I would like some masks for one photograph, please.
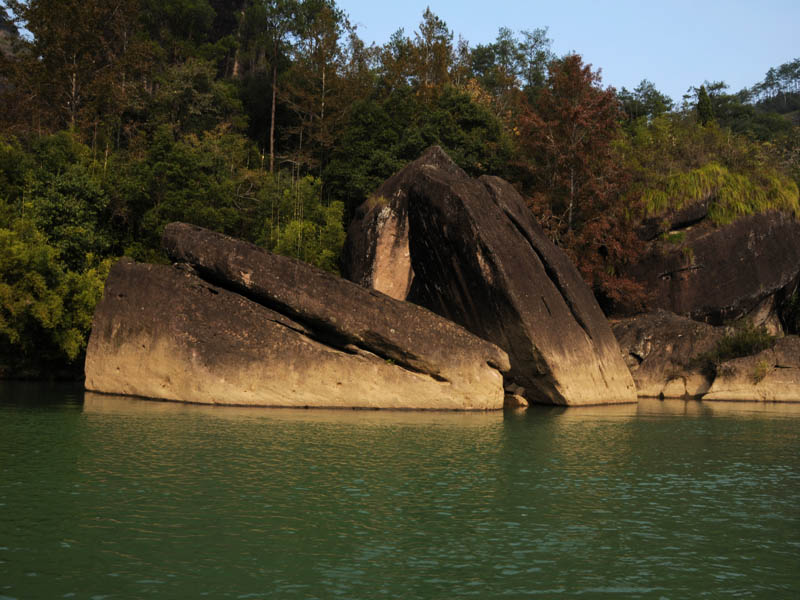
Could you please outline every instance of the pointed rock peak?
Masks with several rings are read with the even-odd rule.
[[[405,168],[422,168],[427,166],[431,166],[442,170],[453,175],[461,177],[468,177],[465,171],[459,167],[445,151],[442,147],[435,145],[425,150],[419,158],[411,163]]]

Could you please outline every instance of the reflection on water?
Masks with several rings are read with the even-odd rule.
[[[65,391],[61,401],[33,388],[0,389],[0,598],[101,597],[342,598],[414,598],[564,596],[654,598],[795,596],[800,590],[796,568],[800,544],[800,413],[797,406],[673,401],[572,409],[533,407],[526,412],[461,413],[270,409],[197,406],[86,394],[82,402]]]
[[[502,411],[471,411],[467,412],[445,411],[417,411],[395,410],[275,408],[255,407],[220,406],[151,400],[112,395],[100,394],[86,391],[84,395],[83,411],[89,413],[127,414],[200,415],[222,419],[265,419],[279,421],[300,421],[304,422],[354,424],[363,425],[432,425],[438,423],[450,426],[479,427],[503,421]]]
[[[277,408],[220,406],[154,400],[95,393],[86,390],[83,395],[83,410],[89,413],[152,414],[205,414],[224,419],[268,418],[278,420],[374,424],[387,423],[427,424],[438,423],[452,425],[481,426],[504,417],[503,413],[496,411],[481,412],[376,410]],[[506,411],[505,418],[522,418],[528,413],[575,420],[596,419],[631,418],[647,416],[699,416],[728,415],[749,418],[761,415],[766,417],[787,416],[800,416],[800,403],[707,401],[694,400],[642,398],[637,403],[570,407],[534,405],[527,410]],[[39,393],[45,397],[63,399],[63,388],[55,387]],[[41,384],[16,384],[36,388]],[[73,389],[74,395],[79,393]]]

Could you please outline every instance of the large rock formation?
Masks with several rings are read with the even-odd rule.
[[[415,179],[417,170],[411,166],[423,164],[440,169],[457,177],[464,176],[464,172],[438,147],[433,147],[411,165],[395,174],[387,180],[357,209],[348,233],[343,252],[343,276],[364,287],[374,289],[395,298],[404,300],[409,296],[414,275],[409,247],[408,214],[408,192]]]
[[[162,242],[172,260],[192,265],[206,280],[219,284],[308,326],[316,332],[317,337],[337,346],[354,345],[411,370],[449,381],[464,379],[463,367],[470,371],[475,363],[484,363],[496,371],[505,371],[509,368],[507,355],[497,347],[478,338],[454,323],[410,303],[399,301],[373,290],[369,290],[300,261],[268,252],[252,244],[188,224],[174,223],[166,226]]]
[[[710,389],[715,376],[697,358],[713,351],[717,342],[725,335],[727,330],[679,316],[664,310],[658,310],[652,313],[620,320],[613,325],[613,329],[635,381],[639,396],[668,398],[701,397]]]
[[[737,336],[737,328],[729,326],[714,326],[661,310],[650,313],[619,320],[613,327],[637,385],[639,395],[643,397],[682,398],[692,397],[704,400],[779,401],[800,402],[800,337],[788,336],[776,339],[772,348],[740,358],[725,359],[719,356],[718,347],[725,337]]]
[[[734,359],[722,363],[717,370],[718,374],[707,394],[703,395],[703,400],[749,401],[756,400],[771,402],[800,402],[800,339],[796,336],[787,336],[776,341],[775,346],[752,356]]]
[[[471,179],[436,146],[387,181],[359,211],[348,233],[346,273],[358,282],[425,306],[506,350],[511,360],[510,385],[523,387],[527,399],[558,404],[586,404],[635,402],[636,389],[610,328],[593,295],[567,257],[548,240],[513,187],[498,178]],[[395,261],[407,253],[411,261]]]
[[[646,308],[647,312],[659,308],[717,325],[744,317],[777,333],[781,327],[775,311],[786,290],[793,290],[800,275],[800,223],[790,215],[772,212],[743,217],[728,225],[716,228],[703,220],[708,208],[700,204],[673,216],[671,226],[675,229],[664,234],[665,240],[653,239],[644,257],[629,268],[626,274],[643,284],[650,295]]]
[[[97,306],[86,359],[86,389],[94,391],[202,403],[247,405],[480,410],[502,408],[504,394],[502,373],[510,365],[504,352],[429,311],[367,290],[293,259],[275,256],[254,246],[190,226],[171,225],[165,237],[172,254],[182,256],[220,286],[205,280],[191,269],[120,262],[112,268],[101,303]],[[230,271],[214,267],[224,264]]]

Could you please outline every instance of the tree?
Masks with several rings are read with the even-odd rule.
[[[518,44],[510,28],[500,27],[495,42],[487,45],[478,45],[471,52],[471,63],[473,74],[481,84],[494,98],[496,103],[502,104],[503,99],[509,91],[517,87],[522,58]]]
[[[625,175],[620,167],[613,143],[620,137],[619,107],[614,88],[601,88],[600,74],[584,64],[580,56],[573,54],[551,62],[548,67],[548,78],[534,105],[520,117],[519,144],[524,160],[526,191],[533,195],[533,208],[553,239],[571,255],[584,276],[600,297],[610,301],[642,292],[633,282],[618,275],[620,265],[637,255],[638,247],[630,222],[633,210],[619,194]]]
[[[279,93],[282,75],[291,63],[292,37],[296,32],[300,3],[296,0],[253,0],[244,11],[238,54],[244,71],[242,84],[246,105],[250,113],[251,135],[258,138],[263,135],[262,128],[268,128],[265,140],[268,146],[269,172],[275,173],[276,145],[276,127],[279,114]],[[261,114],[268,110],[268,115]]]
[[[81,355],[85,349],[95,306],[102,293],[104,282],[110,267],[110,261],[95,262],[83,271],[67,270],[61,262],[58,250],[49,244],[44,236],[30,220],[17,219],[7,228],[0,228],[0,358],[11,363],[15,369],[34,368],[41,374],[49,372],[52,377],[52,366],[71,365],[78,368],[82,366]]]
[[[214,66],[211,62],[197,58],[192,58],[170,66],[156,78],[158,84],[154,93],[148,98],[147,107],[149,111],[149,126],[153,131],[163,124],[171,127],[175,135],[179,137],[186,134],[199,134],[224,124],[235,129],[244,129],[245,123],[241,116],[242,106],[236,93],[236,89],[230,82],[217,78]]]
[[[674,104],[672,99],[657,90],[654,84],[646,79],[643,79],[632,92],[623,87],[618,96],[623,111],[628,121],[631,122],[643,117],[650,120],[671,110]]]
[[[271,44],[271,50],[272,77],[271,81],[272,95],[269,140],[269,172],[274,174],[275,154],[275,130],[278,83],[278,68],[280,57],[280,53],[285,45],[292,26],[292,19],[297,9],[296,3],[292,0],[278,0],[269,3],[266,13],[267,19],[267,29]]]
[[[547,29],[525,30],[521,32],[522,40],[518,39],[514,32],[506,27],[501,27],[494,42],[487,45],[479,45],[472,49],[469,57],[470,61],[471,73],[475,80],[467,83],[465,87],[474,88],[476,81],[491,98],[491,104],[496,114],[500,117],[513,129],[522,95],[529,101],[533,101],[544,84],[547,64],[553,58],[549,49],[550,41],[547,37]]]
[[[141,18],[149,38],[155,41],[165,51],[167,64],[181,63],[187,59],[200,56],[200,47],[209,42],[209,38],[215,18],[215,12],[208,0],[180,0],[168,2],[161,0],[140,0],[142,4]]]
[[[581,225],[590,206],[608,198],[615,191],[616,175],[612,155],[612,143],[619,134],[619,111],[614,90],[600,88],[600,74],[591,70],[591,65],[584,65],[581,56],[573,54],[550,62],[546,88],[542,90],[536,103],[521,119],[521,135],[520,144],[532,168],[532,188],[548,195],[554,212],[563,223],[563,231],[568,232]]]
[[[293,64],[287,73],[286,94],[287,103],[297,117],[297,125],[293,133],[296,141],[294,163],[321,171],[326,163],[328,153],[333,143],[333,126],[342,119],[346,106],[342,101],[344,95],[342,75],[345,71],[346,54],[340,40],[350,28],[342,12],[329,0],[316,0],[303,3],[298,11],[296,25],[296,41],[293,54]]]
[[[128,59],[137,53],[132,51],[142,43],[137,37],[139,0],[121,0],[114,2],[107,0],[6,0],[6,4],[16,22],[28,30],[33,38],[19,41],[23,48],[12,60],[3,62],[3,73],[12,83],[7,92],[12,95],[7,104],[27,113],[24,122],[32,123],[36,129],[50,131],[60,128],[96,127],[109,115],[118,116],[124,108],[130,71],[134,68]],[[24,115],[11,113],[11,118],[19,121]]]
[[[453,49],[452,44],[453,34],[447,27],[446,23],[437,16],[431,12],[430,8],[426,8],[414,40],[414,65],[413,72],[419,85],[426,87],[439,87],[449,82],[449,73],[452,62]]]
[[[433,89],[429,97],[420,97],[412,88],[398,89],[385,98],[377,94],[354,103],[348,122],[337,138],[331,160],[323,175],[330,188],[331,199],[344,201],[348,217],[387,178],[407,163],[417,158],[428,147],[435,144],[441,145],[460,166],[473,176],[485,174],[504,175],[511,158],[511,143],[500,120],[489,108],[474,101],[469,94],[451,85],[439,90]]]
[[[711,122],[713,118],[713,110],[710,98],[706,90],[705,85],[701,85],[700,90],[699,88],[696,107],[697,117],[700,124],[704,126]]]
[[[381,47],[378,53],[378,67],[377,72],[379,85],[384,93],[389,94],[396,90],[405,88],[409,86],[413,69],[413,48],[411,40],[406,36],[403,28],[399,28],[390,37],[389,41]]]
[[[547,37],[548,27],[534,29],[533,31],[527,30],[521,31],[523,38],[519,45],[520,63],[520,72],[526,93],[532,98],[536,91],[542,88],[545,82],[547,64],[554,58],[550,48],[552,40]]]

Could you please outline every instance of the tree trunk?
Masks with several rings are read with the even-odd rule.
[[[232,79],[238,79],[240,72],[240,49],[242,38],[242,31],[244,23],[246,2],[243,1],[241,7],[239,15],[239,22],[237,30],[237,35],[236,39],[237,43],[236,49],[234,55],[232,70]]]
[[[73,55],[71,78],[70,84],[71,84],[69,104],[70,122],[70,130],[74,131],[76,124],[77,96],[77,61],[75,56]]]
[[[320,153],[319,175],[320,179],[322,177],[323,165],[325,158],[326,130],[325,132],[325,106],[326,84],[326,69],[323,63],[322,70],[322,79],[321,102],[321,106],[320,121],[319,125],[321,142]]]
[[[568,209],[568,231],[572,230],[573,211],[574,203],[574,167],[571,167],[570,172],[570,193]]]
[[[272,82],[272,99],[271,112],[270,133],[270,137],[269,141],[270,145],[270,165],[269,169],[270,173],[274,173],[274,139],[275,123],[277,87],[277,43],[274,48]]]

